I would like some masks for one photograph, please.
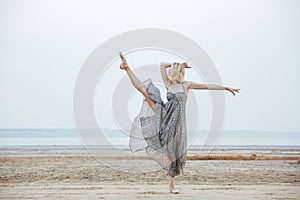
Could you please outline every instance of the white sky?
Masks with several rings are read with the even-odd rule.
[[[296,0],[265,0],[189,1],[160,0],[144,1],[139,0],[81,1],[27,1],[0,0],[0,128],[70,128],[74,127],[72,104],[72,98],[75,80],[81,66],[90,53],[103,42],[112,37],[123,32],[140,28],[160,28],[172,30],[185,35],[192,39],[205,49],[214,62],[226,86],[241,87],[241,93],[235,97],[226,93],[226,120],[223,130],[300,131],[300,96],[299,92],[300,52],[300,2]],[[115,128],[112,122],[107,121],[106,127]],[[200,91],[201,95],[205,97],[206,92]],[[203,123],[208,123],[206,118]]]

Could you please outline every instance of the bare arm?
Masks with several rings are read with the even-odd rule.
[[[166,87],[168,86],[166,85],[169,85],[171,81],[170,80],[168,77],[166,70],[166,68],[171,67],[171,63],[161,62],[160,65],[160,69],[162,78]]]
[[[203,84],[189,81],[188,89],[189,87],[189,89],[202,90],[226,90],[230,92],[231,92],[234,96],[236,91],[238,94],[240,89],[236,89],[225,86],[222,86],[214,84]]]

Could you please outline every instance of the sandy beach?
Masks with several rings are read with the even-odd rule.
[[[17,151],[12,152],[7,150],[2,150],[0,160],[1,164],[0,177],[0,198],[3,199],[278,199],[300,199],[300,165],[297,160],[188,160],[186,166],[184,174],[175,179],[176,187],[180,190],[180,194],[171,194],[168,190],[168,177],[165,171],[160,169],[148,171],[143,171],[149,166],[154,166],[154,161],[133,156],[120,160],[113,157],[100,160],[87,153],[78,152],[74,153],[45,154],[38,151],[32,152],[24,150],[23,152]],[[124,171],[117,168],[121,166],[124,166]]]
[[[299,91],[300,81],[300,0],[197,0],[193,1],[171,0],[157,1],[123,0],[66,0],[62,1],[40,0],[0,0],[0,200],[173,200],[300,200],[300,95]],[[179,190],[179,194],[170,193],[169,184],[174,182],[170,175],[177,175],[174,188]]]

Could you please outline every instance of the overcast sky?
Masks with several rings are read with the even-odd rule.
[[[300,73],[300,2],[296,0],[263,0],[191,1],[158,0],[146,1],[135,0],[85,1],[30,1],[0,0],[0,128],[74,128],[72,101],[73,90],[76,78],[81,66],[91,52],[103,42],[112,37],[123,32],[141,28],[158,28],[172,30],[185,35],[199,44],[207,53],[215,64],[225,84],[234,87],[241,87],[241,93],[235,97],[226,92],[226,115],[224,130],[295,131],[300,131],[300,97],[299,90],[300,82],[299,77]],[[206,128],[209,121],[209,109],[202,109],[203,124],[202,129]],[[209,102],[208,93],[202,91],[197,94],[200,102]],[[104,117],[108,119],[102,123],[107,128],[116,128],[110,117]],[[106,75],[109,79],[115,77],[120,78],[126,74],[117,70],[117,76],[113,72]],[[139,108],[129,105],[129,112],[133,117]],[[101,118],[104,113],[109,116],[108,112],[96,110],[97,116]],[[133,55],[131,61],[135,63]]]

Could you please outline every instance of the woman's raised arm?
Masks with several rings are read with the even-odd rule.
[[[235,95],[235,91],[238,94],[240,89],[236,89],[225,86],[222,86],[214,84],[205,84],[193,82],[189,81],[188,87],[189,89],[202,90],[226,90],[230,92],[234,95]]]
[[[163,62],[161,62],[160,65],[160,69],[162,78],[167,89],[167,85],[169,85],[171,81],[170,80],[168,77],[166,70],[166,68],[171,67],[171,63]]]

